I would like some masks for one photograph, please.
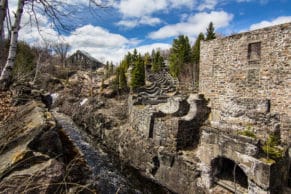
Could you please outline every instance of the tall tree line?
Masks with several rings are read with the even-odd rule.
[[[191,49],[189,39],[187,36],[181,35],[177,38],[173,40],[172,46],[169,57],[170,67],[170,72],[172,76],[177,77],[181,79],[185,79],[185,77],[192,77],[187,79],[189,80],[191,79],[194,83],[198,83],[199,77],[199,72],[200,50],[200,44],[202,40],[208,41],[216,38],[215,30],[214,26],[212,22],[210,22],[206,30],[206,36],[202,33],[199,34],[194,44]]]

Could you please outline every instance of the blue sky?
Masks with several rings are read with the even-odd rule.
[[[291,22],[291,0],[119,0],[117,1],[109,0],[110,7],[105,9],[95,9],[93,14],[88,8],[88,0],[63,0],[73,8],[79,10],[71,19],[76,24],[71,31],[59,35],[52,27],[51,21],[41,14],[38,14],[41,32],[40,35],[34,24],[28,24],[28,14],[24,15],[22,23],[22,28],[20,32],[20,39],[35,45],[44,45],[42,40],[46,40],[47,44],[58,42],[68,42],[71,46],[71,53],[78,49],[86,51],[96,58],[103,61],[110,60],[117,64],[127,52],[137,48],[141,53],[150,52],[154,48],[158,48],[165,49],[170,48],[173,39],[182,34],[189,36],[192,45],[200,32],[205,32],[206,28],[210,21],[214,23],[217,33],[224,36],[235,33],[252,30],[281,23]],[[17,0],[10,0],[9,3],[12,11],[16,6]]]

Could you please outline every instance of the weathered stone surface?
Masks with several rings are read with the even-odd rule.
[[[22,170],[17,170],[12,173],[8,176],[1,180],[0,185],[0,189],[1,193],[49,193],[56,192],[60,188],[60,184],[64,177],[65,172],[64,171],[64,164],[53,159],[28,167]]]
[[[17,107],[16,114],[4,123],[0,128],[0,190],[6,193],[44,193],[61,192],[65,187],[64,183],[68,189],[72,184],[86,184],[89,172],[86,169],[86,164],[77,158],[81,157],[80,152],[67,140],[65,135],[61,131],[50,112],[47,111],[43,103],[32,101],[23,106]],[[87,172],[87,175],[81,173]]]
[[[227,37],[201,43],[201,48],[199,92],[205,95],[205,98],[210,99],[210,104],[212,111],[210,119],[211,125],[222,130],[242,130],[249,126],[260,136],[263,137],[276,126],[280,128],[282,142],[286,143],[290,142],[290,118],[291,112],[290,106],[291,102],[290,100],[291,90],[290,85],[291,45],[290,41],[291,37],[291,23],[284,24],[234,35]],[[250,47],[256,43],[260,44],[259,58],[252,58],[254,52]],[[278,115],[277,119],[273,119],[274,115]]]

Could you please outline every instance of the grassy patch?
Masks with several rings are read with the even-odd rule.
[[[270,158],[275,160],[283,157],[283,153],[284,151],[283,149],[279,147],[280,141],[280,137],[277,135],[270,134],[268,138],[266,143],[263,145],[262,149],[267,156],[267,158]]]
[[[239,131],[238,134],[240,135],[250,137],[255,139],[256,137],[255,133],[253,131],[246,129],[247,130]]]

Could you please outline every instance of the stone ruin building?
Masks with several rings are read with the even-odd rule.
[[[105,65],[93,57],[88,53],[84,51],[77,50],[75,53],[70,56],[67,60],[67,62],[69,66],[83,69],[90,70],[95,70],[99,68],[104,66]]]
[[[129,97],[129,121],[127,131],[120,135],[119,153],[122,158],[145,175],[175,192],[180,193],[198,193],[202,190],[212,193],[217,193],[222,188],[234,193],[289,193],[291,189],[291,149],[290,122],[291,108],[291,79],[290,75],[291,59],[291,23],[280,25],[238,34],[201,43],[201,53],[199,89],[199,94],[187,93],[182,93],[177,90],[178,81],[171,77],[166,70],[159,73],[147,73],[147,85]],[[280,158],[272,159],[262,148],[271,136],[279,138],[276,149],[280,150]]]

